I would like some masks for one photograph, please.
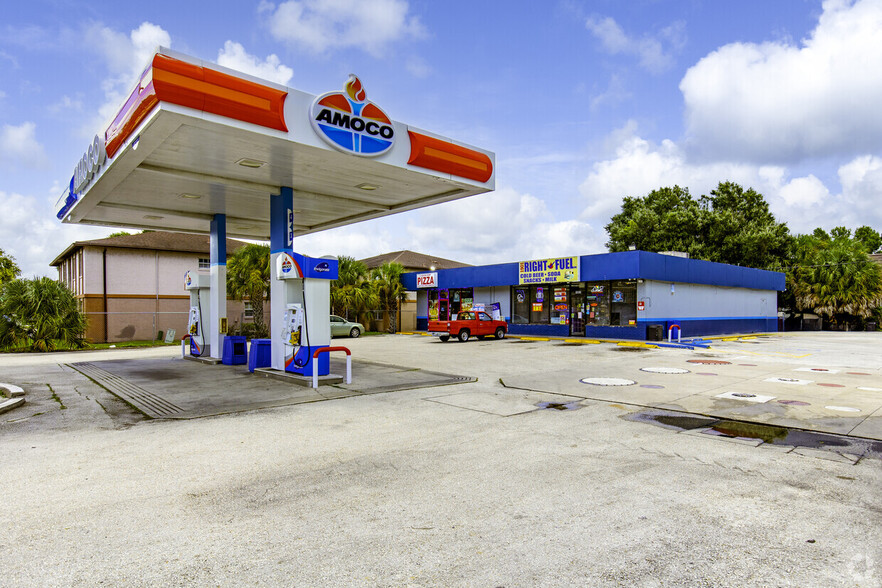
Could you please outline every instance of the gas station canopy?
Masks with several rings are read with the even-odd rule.
[[[360,80],[352,75],[343,88],[318,97],[160,48],[151,60],[126,103],[104,133],[96,136],[76,167],[68,189],[57,202],[56,214],[63,222],[206,233],[214,215],[225,215],[227,236],[263,240],[270,239],[270,209],[268,197],[286,187],[294,191],[294,235],[302,235],[490,191],[495,185],[494,154],[391,120],[378,105],[368,100]]]

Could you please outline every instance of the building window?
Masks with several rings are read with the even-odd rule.
[[[635,280],[620,280],[565,284],[524,285],[512,287],[512,323],[517,324],[563,325],[570,324],[572,332],[581,334],[586,326],[636,326],[637,316],[636,306],[637,296],[637,285]]]
[[[210,259],[208,258],[198,258],[198,269],[210,269]]]
[[[254,316],[252,303],[249,301],[244,301],[244,319],[253,319]]]
[[[471,310],[474,302],[473,293],[473,288],[455,288],[451,289],[433,289],[428,292],[428,312],[430,320],[451,320],[453,316],[463,311]]]

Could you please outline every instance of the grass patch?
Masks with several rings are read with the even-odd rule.
[[[54,390],[51,385],[47,384],[47,386],[49,389],[51,393],[51,398],[56,401],[59,405],[61,410],[66,410],[67,408],[63,403],[59,396],[58,396]]]

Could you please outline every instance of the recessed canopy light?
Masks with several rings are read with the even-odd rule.
[[[363,183],[356,186],[356,187],[360,189],[370,191],[377,190],[380,186],[367,183]]]
[[[203,196],[200,195],[187,193],[183,193],[179,195],[181,198],[190,199],[199,199]]]
[[[258,160],[246,158],[243,158],[235,162],[241,166],[251,168],[259,168],[265,165],[266,162]]]
[[[144,217],[142,218],[149,220],[159,220],[163,218],[163,216],[153,215],[144,215]]]

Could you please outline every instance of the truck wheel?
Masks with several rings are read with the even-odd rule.
[[[350,332],[350,337],[353,338],[358,338],[360,335],[360,331],[357,327],[353,327]]]
[[[439,336],[440,341],[445,342],[449,341],[450,338],[449,335],[442,335],[444,336]]]
[[[498,339],[503,339],[505,336],[505,330],[501,327],[500,327],[496,329],[495,334],[495,338]]]
[[[469,339],[470,334],[468,330],[464,329],[459,332],[458,337],[459,341],[462,342],[467,342]]]

